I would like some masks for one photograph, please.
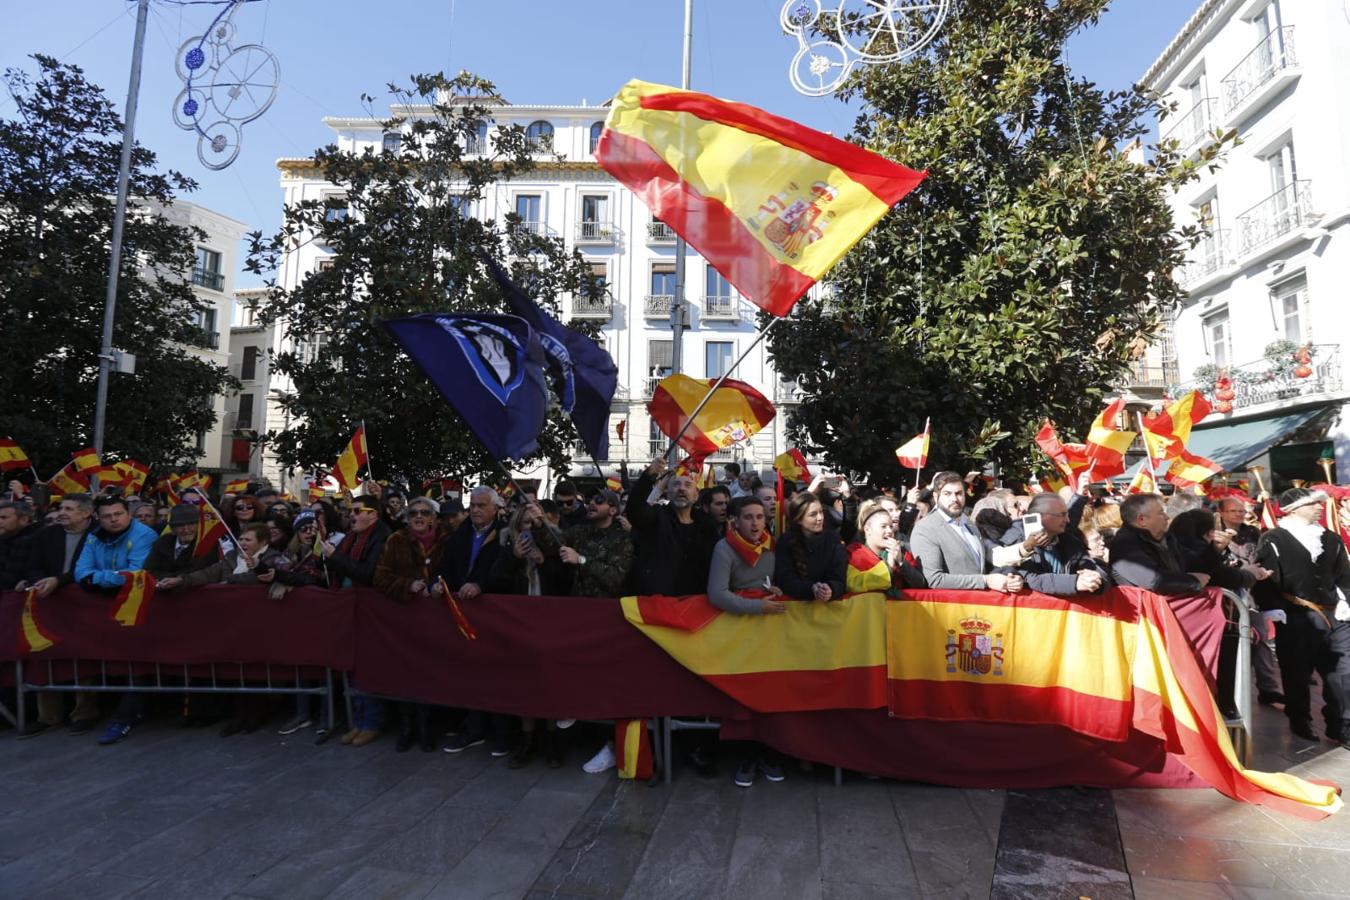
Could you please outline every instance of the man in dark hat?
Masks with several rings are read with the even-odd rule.
[[[452,497],[441,502],[439,515],[444,533],[448,535],[457,530],[467,517],[466,511],[460,499]]]
[[[169,532],[156,539],[146,560],[145,568],[158,580],[199,570],[217,561],[219,548],[213,547],[207,552],[197,555],[198,530],[201,514],[197,507],[188,503],[181,503],[171,509],[169,517]]]
[[[1321,491],[1296,488],[1285,491],[1278,500],[1283,515],[1278,526],[1262,535],[1257,554],[1259,564],[1272,572],[1271,577],[1255,585],[1255,596],[1267,617],[1279,623],[1276,640],[1290,729],[1295,735],[1310,740],[1317,739],[1312,727],[1309,679],[1314,669],[1322,682],[1326,736],[1350,750],[1350,712],[1347,708],[1347,696],[1350,692],[1350,558],[1340,537],[1324,528],[1320,522],[1327,495]]]

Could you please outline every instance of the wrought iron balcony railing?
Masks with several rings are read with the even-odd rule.
[[[1230,114],[1257,91],[1282,72],[1297,66],[1293,26],[1287,26],[1275,30],[1260,40],[1252,50],[1222,79],[1223,95],[1225,114]]]
[[[1237,219],[1241,252],[1245,253],[1256,249],[1310,223],[1312,218],[1312,207],[1310,182],[1305,180],[1291,183],[1241,214]]]
[[[192,274],[192,284],[208,288],[217,291],[222,291],[224,286],[224,276],[222,273],[201,268],[194,268]]]
[[[648,225],[648,241],[653,244],[674,243],[677,237],[676,232],[663,222],[653,221]]]
[[[669,317],[674,299],[673,295],[663,294],[648,294],[644,300],[644,317]]]
[[[1176,273],[1176,282],[1184,287],[1195,284],[1234,262],[1231,250],[1230,232],[1225,229],[1216,229],[1207,234],[1191,251],[1187,262]]]
[[[612,242],[616,236],[614,227],[612,223],[599,221],[582,221],[577,224],[576,241],[586,243],[605,243]]]
[[[704,297],[703,304],[703,315],[704,319],[727,320],[735,320],[738,316],[737,300],[734,296],[722,295],[709,295]]]
[[[1162,138],[1166,140],[1177,140],[1182,153],[1186,154],[1196,149],[1212,136],[1217,127],[1218,117],[1218,99],[1206,97],[1199,100],[1188,112],[1181,116]]]
[[[577,295],[572,298],[571,311],[573,317],[580,318],[608,319],[612,314],[613,306],[613,297],[607,292],[597,297]]]
[[[1267,358],[1228,368],[1227,372],[1233,383],[1235,409],[1278,403],[1285,403],[1294,398],[1334,393],[1343,389],[1339,344],[1318,344],[1313,347],[1312,372],[1305,377],[1299,377],[1293,366],[1275,367]],[[1202,382],[1191,381],[1177,386],[1170,391],[1174,397],[1194,388],[1213,396],[1214,386],[1212,381]]]

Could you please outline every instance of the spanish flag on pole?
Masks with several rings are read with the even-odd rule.
[[[775,458],[774,469],[786,480],[799,483],[809,483],[812,479],[812,474],[803,453],[798,448],[791,448]]]
[[[643,199],[654,216],[671,227],[746,297],[765,311],[781,317],[895,204],[923,180],[925,173],[910,170],[862,148],[753,107],[673,87],[632,80],[614,98],[595,154],[601,167]]]
[[[930,443],[930,425],[926,422],[925,431],[899,447],[894,451],[900,464],[908,468],[921,469],[926,466]]]
[[[249,483],[249,478],[245,477],[243,478],[232,479],[225,484],[223,490],[223,494],[242,494],[247,492]]]
[[[1093,423],[1086,440],[1086,455],[1089,461],[1089,478],[1094,481],[1103,480],[1125,472],[1124,455],[1134,441],[1137,432],[1118,430],[1117,423],[1126,403],[1123,397],[1112,401]]]
[[[1063,444],[1059,439],[1054,424],[1047,419],[1035,438],[1035,442],[1045,455],[1051,459],[1065,478],[1076,485],[1078,474],[1089,466],[1085,444]]]
[[[127,491],[134,493],[140,493],[148,477],[149,466],[134,460],[128,459],[116,463],[115,468],[121,475]]]
[[[101,466],[100,458],[96,450],[92,448],[86,448],[72,454],[72,460],[76,470],[82,472]]]
[[[1144,435],[1155,462],[1169,461],[1179,456],[1189,439],[1193,427],[1202,421],[1211,412],[1212,406],[1202,393],[1193,390],[1168,406],[1159,415],[1144,418]]]
[[[748,439],[758,432],[774,418],[776,411],[772,403],[751,385],[732,379],[726,379],[680,437],[679,446],[691,456],[700,460],[717,451]],[[679,434],[689,417],[717,379],[699,380],[680,373],[661,379],[648,406],[648,411],[660,430],[669,437]]]
[[[359,474],[368,466],[368,456],[364,424],[360,424],[346,447],[339,457],[331,473],[343,489],[355,490],[360,483]]]
[[[31,462],[29,458],[16,441],[9,438],[0,438],[0,471],[7,471],[17,469],[27,468],[31,466]]]
[[[1145,493],[1154,494],[1158,493],[1157,483],[1152,473],[1147,465],[1142,465],[1137,472],[1127,489],[1125,494],[1134,494]]]
[[[1193,455],[1183,448],[1173,460],[1163,478],[1180,488],[1196,487],[1202,485],[1209,479],[1223,471],[1222,466],[1206,458]]]
[[[87,475],[76,468],[76,464],[72,461],[56,473],[47,483],[51,495],[53,499],[76,493],[83,493],[89,491],[89,481]]]

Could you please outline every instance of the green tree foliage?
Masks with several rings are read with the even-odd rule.
[[[91,442],[100,343],[123,124],[102,89],[86,81],[80,68],[38,54],[36,78],[18,69],[6,70],[5,81],[16,110],[0,122],[0,325],[8,361],[0,370],[0,434],[18,439],[44,478]],[[153,214],[153,207],[170,205],[176,192],[192,191],[196,184],[175,171],[155,172],[156,155],[139,145],[134,148],[115,321],[114,345],[137,355],[136,374],[112,376],[105,443],[109,457],[133,457],[149,464],[174,465],[195,459],[196,435],[215,423],[210,398],[232,386],[226,370],[192,356],[185,347],[205,343],[196,314],[205,307],[196,300],[185,276],[193,270],[196,233]]]
[[[1194,225],[1178,230],[1166,202],[1170,192],[1216,158],[1214,147],[1193,162],[1180,158],[1174,141],[1132,156],[1124,148],[1148,132],[1144,118],[1158,103],[1141,88],[1107,93],[1067,71],[1062,47],[1073,32],[1096,21],[1108,0],[962,0],[929,50],[903,64],[860,68],[843,91],[862,105],[852,139],[889,158],[928,172],[927,180],[888,215],[835,270],[823,298],[799,303],[790,326],[772,333],[771,350],[781,373],[797,380],[807,396],[790,426],[794,438],[822,449],[833,464],[890,483],[913,475],[897,465],[892,450],[932,421],[932,465],[963,470],[992,459],[1011,471],[1025,471],[1033,452],[1032,437],[1045,417],[1077,440],[1159,329],[1165,312],[1183,296],[1169,275],[1197,235]]]
[[[460,419],[378,324],[385,319],[427,312],[502,312],[505,304],[476,253],[507,261],[515,282],[555,315],[562,294],[600,290],[578,254],[566,252],[562,239],[536,232],[509,216],[505,227],[460,214],[497,183],[526,175],[548,151],[532,145],[518,125],[496,129],[489,153],[479,153],[475,142],[492,121],[490,107],[503,102],[489,82],[464,72],[457,76],[414,76],[410,87],[389,86],[395,113],[384,128],[402,134],[399,147],[355,153],[330,145],[315,152],[314,164],[326,181],[341,191],[341,200],[308,199],[286,207],[282,230],[270,239],[255,234],[247,268],[260,273],[276,273],[283,258],[307,241],[318,241],[327,248],[326,266],[288,285],[272,278],[262,313],[281,324],[287,339],[274,364],[295,388],[281,400],[295,424],[266,436],[286,464],[299,467],[329,466],[360,421],[364,421],[375,472],[381,479],[397,473],[414,479],[495,472],[497,468]],[[554,407],[540,441],[540,455],[557,467],[567,464],[569,444],[577,439],[569,420]]]

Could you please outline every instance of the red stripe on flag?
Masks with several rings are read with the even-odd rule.
[[[900,601],[917,601],[977,606],[991,606],[1005,609],[1010,607],[1052,610],[1117,619],[1126,622],[1134,622],[1138,616],[1125,597],[1109,592],[1099,597],[1092,596],[1089,603],[1081,604],[1068,599],[1028,591],[991,603],[986,592],[976,591],[941,590],[922,589],[901,591]]]
[[[697,595],[687,598],[680,598],[656,595],[637,596],[637,608],[644,624],[675,628],[690,632],[697,632],[721,614],[720,610],[713,606],[705,595]]]
[[[671,92],[644,96],[639,100],[642,108],[689,113],[705,120],[719,123],[762,136],[807,154],[820,161],[844,170],[848,177],[889,205],[895,204],[926,178],[926,172],[914,171],[858,146],[748,105],[719,99],[697,92]]]
[[[646,143],[611,130],[605,130],[595,153],[607,171],[644,200],[655,216],[678,232],[685,235],[701,254],[746,297],[766,311],[779,316],[786,315],[794,304],[816,281],[791,266],[776,259],[734,213],[718,200],[706,197],[694,189]]]
[[[1082,693],[1058,686],[1038,687],[998,683],[993,677],[989,681],[971,682],[921,680],[892,680],[888,682],[888,702],[891,715],[897,718],[960,722],[995,722],[1012,724],[1059,725],[1081,734],[1108,741],[1122,741],[1127,738],[1131,720],[1131,704],[1127,701],[1110,699]]]

